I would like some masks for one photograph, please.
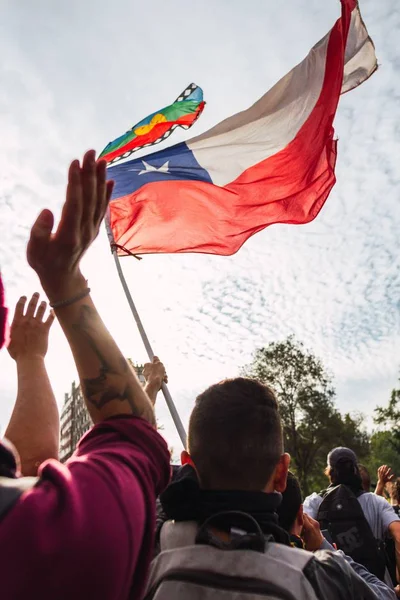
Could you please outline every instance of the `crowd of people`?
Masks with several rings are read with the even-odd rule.
[[[18,600],[23,598],[120,600],[131,599],[241,599],[352,600],[393,599],[400,596],[400,481],[386,464],[379,469],[377,487],[372,493],[370,476],[350,448],[335,447],[327,456],[327,488],[304,499],[296,475],[290,471],[290,456],[285,452],[279,407],[274,391],[256,380],[239,377],[214,384],[197,397],[189,421],[187,448],[181,454],[181,466],[171,466],[167,444],[157,431],[154,409],[157,393],[166,377],[164,365],[157,359],[145,366],[146,387],[140,383],[99,316],[80,268],[80,260],[97,235],[111,196],[112,182],[106,182],[106,164],[91,151],[70,166],[65,204],[55,233],[53,213],[44,209],[33,226],[27,249],[27,262],[35,270],[52,309],[46,319],[47,303],[36,294],[28,302],[24,296],[17,304],[7,347],[17,366],[18,392],[11,419],[0,447],[0,581],[3,600]],[[54,318],[58,319],[73,353],[85,400],[94,425],[80,441],[73,456],[64,465],[58,461],[59,421],[56,402],[45,366],[49,332]],[[6,308],[0,307],[0,343],[6,344]]]

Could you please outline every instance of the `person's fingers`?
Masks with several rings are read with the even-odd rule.
[[[35,269],[40,266],[40,262],[46,255],[51,234],[54,223],[54,216],[48,209],[44,209],[39,215],[32,227],[27,249],[27,255],[28,263]]]
[[[108,202],[107,201],[107,189],[106,174],[107,162],[104,160],[99,160],[96,165],[97,187],[97,194],[96,205],[94,215],[94,224],[97,228],[103,219]]]
[[[89,150],[84,156],[82,166],[81,178],[82,182],[83,202],[82,225],[88,229],[92,229],[97,206],[100,201],[97,195],[98,190],[97,179],[96,154],[95,150]]]
[[[28,305],[26,313],[26,317],[30,318],[34,317],[39,298],[39,293],[34,293]]]
[[[165,375],[163,380],[165,384],[166,383],[167,385],[168,381],[168,375]]]
[[[110,203],[114,187],[114,180],[108,180],[106,184],[107,189],[106,192],[106,206],[105,206],[103,218],[108,208],[109,203]]]
[[[310,523],[308,515],[305,512],[303,515],[303,524],[304,528],[309,527]]]
[[[50,329],[55,319],[55,314],[53,310],[51,310],[48,317],[47,318],[45,322],[45,326],[46,325],[48,329]]]
[[[160,361],[159,357],[155,356],[153,358],[153,364],[159,363]]]
[[[81,170],[79,160],[74,160],[70,166],[68,174],[68,182],[66,196],[66,201],[63,207],[62,213],[59,225],[57,230],[56,237],[68,245],[73,242],[79,232],[81,223],[83,206],[83,198],[81,178]]]
[[[20,321],[24,314],[25,307],[27,299],[27,297],[26,296],[22,296],[18,301],[15,308],[14,316],[12,326]]]
[[[43,318],[47,307],[47,303],[44,301],[42,301],[39,306],[36,313],[36,319],[41,322],[43,321]]]
[[[99,227],[104,218],[106,214],[111,197],[114,185],[114,180],[110,180],[106,182],[106,193],[105,197],[104,202],[101,206],[101,209],[97,216],[97,221],[98,225],[97,226]]]
[[[311,528],[315,528],[318,526],[319,529],[319,525],[318,521],[315,520],[305,513],[303,515],[304,519],[304,523],[307,523],[308,527]]]
[[[112,194],[114,186],[114,180],[108,180],[106,184],[106,209],[111,199]]]

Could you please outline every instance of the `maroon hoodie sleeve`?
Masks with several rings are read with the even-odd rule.
[[[64,465],[50,459],[41,466],[41,481],[37,487],[23,495],[17,504],[0,523],[1,583],[3,597],[17,600],[28,597],[46,599],[73,599],[119,600],[140,598],[146,581],[147,569],[153,553],[156,497],[168,483],[170,472],[168,447],[162,437],[144,420],[132,417],[110,419],[97,425],[83,437],[74,456]]]

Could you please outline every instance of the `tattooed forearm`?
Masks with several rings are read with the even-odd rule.
[[[139,384],[127,362],[113,343],[107,343],[108,339],[102,339],[102,325],[95,309],[87,305],[81,305],[78,323],[73,324],[73,329],[76,336],[85,340],[89,348],[93,353],[95,360],[99,365],[98,376],[92,378],[82,377],[81,380],[83,393],[88,403],[100,412],[108,409],[111,404],[125,403],[125,407],[133,416],[142,417],[155,424],[155,418],[149,400]]]
[[[124,382],[112,381],[114,378],[121,379],[119,374],[106,369],[105,367],[101,367],[99,377],[90,379],[83,379],[82,384],[83,392],[88,401],[92,403],[99,410],[109,403],[115,400],[123,401],[127,401],[131,409],[133,416],[142,417],[144,411],[139,409],[135,404],[131,386],[126,383],[124,388],[120,389],[118,384],[123,385]]]

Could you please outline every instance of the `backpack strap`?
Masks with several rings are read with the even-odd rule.
[[[170,520],[165,522],[162,527],[160,533],[160,548],[161,552],[178,548],[194,545],[199,528],[197,523],[195,521],[179,522]]]
[[[249,514],[238,511],[223,511],[207,519],[201,527],[194,521],[180,522],[168,521],[162,526],[160,534],[160,551],[170,550],[187,546],[198,545],[207,545],[226,550],[253,550],[261,553],[265,553],[267,539],[256,520]],[[226,532],[226,525],[232,523],[228,530],[230,533],[230,542],[224,542],[209,529],[214,525],[217,530],[223,524],[223,528]]]
[[[208,545],[227,550],[251,550],[263,553],[265,552],[266,540],[258,522],[249,514],[241,511],[223,511],[208,518],[199,529],[196,539],[196,544],[201,544]],[[228,542],[222,540],[210,531],[210,527],[214,523],[216,529],[222,528],[225,531],[229,531],[230,539]]]
[[[341,486],[344,486],[349,492],[351,494],[358,500],[365,492],[362,490],[356,493],[348,486],[344,484],[339,484],[335,486],[327,489],[320,492],[319,495],[323,500],[330,494],[336,490]],[[317,518],[320,522],[327,521],[328,516],[328,512],[321,510],[321,504],[318,513]],[[362,509],[360,504],[360,509],[364,515]]]
[[[322,510],[324,506],[324,502],[322,502],[319,507],[317,515],[317,519],[321,525],[321,529],[326,529],[328,521],[328,516],[329,510]],[[323,501],[331,494],[339,488],[341,484],[336,485],[338,486],[331,487],[324,490],[319,494]]]
[[[25,492],[33,488],[38,482],[40,478],[34,477],[24,477],[15,479],[4,477],[0,477],[0,519],[15,505],[21,495]]]

